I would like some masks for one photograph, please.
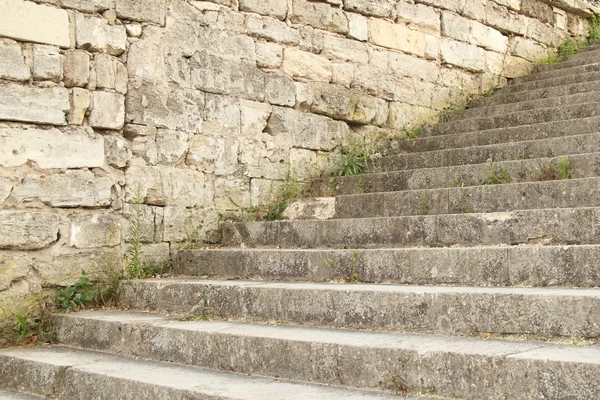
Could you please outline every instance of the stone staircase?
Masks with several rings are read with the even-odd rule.
[[[374,159],[369,175],[338,179],[335,219],[223,224],[223,249],[178,252],[174,267],[180,278],[125,281],[121,285],[120,304],[126,311],[95,311],[53,316],[59,345],[39,348],[14,348],[0,351],[0,388],[54,398],[157,399],[351,399],[397,398],[397,394],[426,398],[507,399],[600,399],[600,212],[600,44],[557,64],[538,67],[536,74],[515,80],[495,95],[473,101],[468,109],[454,113],[448,122],[426,128],[423,137],[396,143],[397,155]],[[0,398],[36,398],[6,390]],[[491,185],[491,174],[505,182]]]

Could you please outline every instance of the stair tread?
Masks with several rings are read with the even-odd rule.
[[[8,358],[19,361],[29,362],[30,368],[35,369],[36,364],[57,367],[68,367],[65,377],[56,383],[62,389],[70,385],[75,389],[86,382],[80,382],[77,378],[84,376],[99,382],[126,381],[136,393],[123,393],[123,398],[138,398],[140,387],[158,387],[180,395],[187,393],[195,397],[200,395],[212,398],[245,400],[282,399],[359,399],[398,398],[394,395],[380,392],[348,389],[338,387],[260,377],[248,376],[241,374],[211,370],[199,367],[136,359],[105,353],[60,346],[53,346],[42,348],[13,348],[0,351],[0,364]],[[111,396],[111,390],[100,383],[94,389],[88,387],[84,390],[92,390],[97,395]],[[163,398],[146,393],[145,398]]]
[[[43,397],[36,396],[25,393],[15,391],[5,390],[0,389],[0,399],[7,400],[36,400],[43,399]]]

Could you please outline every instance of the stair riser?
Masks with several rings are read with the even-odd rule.
[[[381,328],[415,332],[431,332],[447,334],[477,334],[483,332],[541,334],[559,336],[598,337],[600,333],[600,301],[599,297],[499,294],[460,292],[440,292],[428,293],[373,290],[345,291],[342,286],[327,290],[320,288],[296,288],[283,284],[277,286],[243,285],[216,286],[209,283],[165,283],[159,287],[151,282],[129,282],[121,283],[120,306],[138,309],[149,309],[158,311],[191,313],[205,311],[217,317],[262,321],[276,321],[354,328]]]
[[[600,90],[600,81],[591,81],[581,83],[571,84],[563,81],[563,85],[552,87],[533,90],[529,90],[522,92],[510,93],[503,89],[498,93],[493,96],[476,99],[472,100],[469,104],[469,108],[486,107],[501,104],[515,103],[519,102],[537,100],[548,98],[573,95],[573,94],[594,92]]]
[[[600,386],[594,379],[582,386],[584,376],[596,376],[600,371],[598,366],[572,363],[569,369],[556,362],[537,361],[489,355],[452,353],[439,351],[431,352],[425,358],[417,351],[404,348],[378,348],[297,340],[245,336],[215,332],[202,332],[118,323],[72,322],[65,321],[58,330],[58,339],[76,345],[92,346],[97,349],[126,355],[227,370],[253,375],[276,376],[285,379],[296,379],[308,382],[373,389],[391,389],[385,378],[397,374],[413,392],[425,393],[435,388],[435,394],[452,394],[456,396],[471,398],[501,399],[508,398],[519,399],[542,398],[559,387],[562,394],[571,393],[592,395],[600,391]],[[109,342],[96,342],[92,331],[113,339]],[[559,380],[550,382],[541,378],[549,374],[561,376]],[[136,331],[135,341],[126,333]],[[477,385],[469,385],[468,382],[483,382]],[[502,380],[496,379],[498,375],[504,376]]]
[[[592,117],[600,115],[600,105],[596,103],[587,103],[561,107],[527,111],[484,118],[475,118],[428,126],[423,128],[425,137],[430,136],[446,135],[472,131],[479,131],[517,126],[530,125],[553,121],[570,120],[582,118]]]
[[[470,285],[527,286],[540,287],[549,286],[594,287],[600,285],[600,270],[595,266],[600,265],[600,248],[593,246],[523,246],[502,248],[382,249],[369,250],[263,251],[182,251],[177,254],[174,264],[174,273],[190,276],[204,276],[224,278],[325,282],[354,276],[361,282],[429,285],[452,284]]]
[[[335,190],[338,195],[344,195],[411,190],[417,190],[467,186],[476,186],[489,175],[489,164],[474,164],[450,167],[400,171],[338,178],[336,182]],[[591,154],[571,155],[567,157],[570,163],[573,178],[590,178],[600,176],[600,152]],[[507,170],[513,181],[518,181],[523,175],[528,179],[539,174],[541,165],[551,161],[550,159],[544,159],[530,160],[523,160],[505,161],[499,164]],[[554,158],[552,162],[556,165],[560,158]]]
[[[515,85],[524,83],[533,82],[541,80],[557,78],[563,78],[567,76],[574,75],[582,74],[600,71],[600,65],[598,62],[600,58],[598,58],[595,63],[552,71],[543,72],[529,75],[522,77],[516,78],[511,81],[511,85]]]
[[[520,84],[508,86],[502,89],[502,94],[511,94],[540,89],[548,89],[553,87],[583,83],[587,83],[600,80],[600,72],[590,72],[581,74],[564,76]]]
[[[544,108],[550,108],[564,106],[569,106],[579,104],[600,102],[600,92],[592,92],[588,93],[578,94],[572,96],[558,97],[526,102],[512,103],[490,107],[481,107],[454,112],[449,115],[449,121],[456,121],[473,118],[490,117],[518,112]]]
[[[542,65],[536,66],[533,72],[536,73],[542,73],[546,72],[555,71],[581,66],[597,63],[600,61],[600,54],[588,58],[570,59],[570,58],[555,64],[546,65]]]
[[[490,185],[443,189],[368,194],[351,196],[341,196],[336,199],[336,211],[335,218],[364,218],[467,213],[480,213],[535,209],[587,207],[600,207],[600,178],[589,180],[570,180],[507,185]]]
[[[600,132],[591,134],[544,139],[533,141],[514,142],[467,148],[461,148],[430,152],[409,153],[373,159],[370,163],[370,171],[375,173],[393,171],[444,167],[485,163],[491,160],[498,162],[525,158],[530,159],[548,157],[554,157],[567,154],[572,155],[590,153],[600,150]]]
[[[394,152],[418,152],[443,150],[476,146],[545,139],[553,137],[565,137],[598,132],[600,128],[600,117],[591,117],[582,119],[550,122],[528,126],[521,126],[509,128],[494,129],[481,132],[471,132],[423,138],[416,140],[405,140],[394,142]]]
[[[273,246],[309,248],[323,247],[342,248],[354,248],[426,246],[449,246],[457,244],[467,244],[474,245],[543,243],[550,244],[595,244],[600,242],[600,209],[591,208],[568,209],[516,211],[510,213],[490,214],[462,214],[385,218],[375,218],[356,220],[300,221],[286,221],[266,223],[223,224],[223,241],[225,245]]]

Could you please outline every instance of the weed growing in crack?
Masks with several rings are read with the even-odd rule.
[[[82,275],[77,282],[72,285],[67,286],[59,290],[56,296],[56,302],[59,309],[75,311],[86,307],[86,304],[92,302],[94,299],[94,292],[90,281],[85,271],[82,271]]]
[[[572,172],[571,168],[570,161],[567,157],[564,157],[559,160],[557,164],[558,172],[560,179],[565,180],[571,179],[572,177]]]
[[[589,26],[588,27],[588,42],[590,43],[597,40],[600,40],[600,15],[596,15],[592,16],[588,21]]]
[[[144,275],[143,268],[143,262],[141,258],[142,248],[142,233],[141,229],[143,213],[142,206],[143,198],[141,194],[141,186],[138,184],[136,188],[136,192],[134,197],[132,206],[133,210],[133,214],[130,221],[130,242],[125,254],[126,262],[125,269],[127,274],[131,277],[140,279]]]
[[[459,201],[458,207],[460,212],[463,213],[471,213],[472,211],[470,207],[468,205],[466,198],[466,192],[465,187],[461,188],[461,197]]]
[[[572,55],[577,53],[581,50],[583,46],[573,40],[569,39],[564,42],[558,49],[558,54],[562,57]]]
[[[450,121],[450,116],[451,118],[452,113],[463,110],[466,108],[466,104],[460,104],[458,105],[445,107],[440,113],[438,119],[439,123],[446,123]]]
[[[49,328],[48,315],[44,314],[38,317],[32,317],[25,314],[19,314],[15,316],[13,332],[14,334],[12,338],[9,338],[8,345],[39,345],[53,342],[55,338],[55,333]]]
[[[539,171],[535,179],[537,181],[551,181],[557,179],[557,170],[555,166],[551,160],[547,160],[545,161],[540,161],[538,167]]]
[[[507,169],[491,162],[490,162],[487,173],[487,177],[479,182],[480,185],[487,185],[506,184],[511,183],[512,180],[509,173]]]
[[[423,126],[415,126],[413,127],[405,128],[403,131],[405,135],[405,138],[410,139],[415,139],[423,137],[424,133],[424,131]]]
[[[397,395],[405,396],[408,391],[408,385],[406,381],[400,375],[399,371],[395,370],[388,373],[384,375],[382,385],[383,383],[384,388],[393,391]]]
[[[322,261],[328,269],[330,269],[334,276],[334,280],[340,283],[349,283],[354,284],[359,283],[358,274],[358,261],[355,252],[352,252],[351,261],[350,266],[343,265],[338,261],[331,259],[326,259]]]

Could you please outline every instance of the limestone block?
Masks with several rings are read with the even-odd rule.
[[[356,67],[349,63],[333,63],[332,66],[332,83],[340,85],[345,87],[349,87],[354,80]]]
[[[237,210],[251,207],[250,196],[250,179],[245,177],[244,178],[230,177],[219,177],[214,181],[215,191],[215,206],[217,209],[232,210]]]
[[[381,99],[366,95],[362,92],[354,90],[349,90],[335,85],[313,84],[310,89],[313,94],[313,100],[309,110],[316,113],[358,124],[372,124],[379,125],[384,123],[387,119],[387,103]],[[342,134],[346,130],[342,128]]]
[[[293,109],[274,107],[273,112],[268,122],[267,130],[272,134],[277,135],[283,133],[291,134],[293,145],[299,148],[315,150],[331,151],[340,143],[342,138],[349,132],[349,128],[345,123],[328,118],[324,116],[301,112]]]
[[[343,11],[338,8],[335,8],[327,4],[310,2],[306,0],[293,0],[292,12],[287,17],[295,24],[304,24],[316,28],[343,34],[348,33],[348,20]]]
[[[137,41],[131,45],[128,52],[127,65],[128,72],[130,76],[140,78],[151,81],[165,81],[166,77],[165,64],[166,64],[165,55],[165,51],[162,45],[152,38]]]
[[[123,19],[142,22],[151,22],[164,25],[167,5],[167,0],[116,0],[115,3],[117,16]]]
[[[13,282],[19,279],[26,277],[34,266],[33,260],[29,257],[25,256],[26,257],[15,256],[12,254],[7,252],[3,254],[0,252],[0,271],[3,271],[0,275],[0,291],[5,290],[10,287]]]
[[[475,46],[460,42],[448,39],[443,39],[441,43],[441,54],[443,62],[476,72],[484,71],[485,67],[485,63],[484,59],[485,55],[485,50]]]
[[[520,6],[521,12],[525,15],[536,19],[544,23],[549,24],[553,26],[556,22],[555,14],[552,6],[544,3],[538,0],[520,0]]]
[[[17,0],[0,0],[0,32],[0,36],[11,38],[22,41],[26,41],[59,46],[65,48],[69,47],[71,43],[70,36],[70,30],[68,13],[64,10],[34,3],[29,1]]]
[[[323,220],[332,219],[335,214],[335,197],[324,197],[320,198],[301,199],[291,202],[283,213],[284,217],[290,220],[305,220],[314,219]]]
[[[199,38],[202,48],[206,49],[210,52],[238,64],[241,62],[254,65],[256,62],[256,57],[255,44],[253,39],[246,35],[237,35],[225,30],[218,30],[201,26],[199,29]]]
[[[96,79],[97,88],[102,89],[116,89],[121,93],[125,93],[127,89],[127,70],[123,64],[117,59],[109,55],[103,54],[97,54],[94,59],[95,63]]]
[[[159,129],[156,136],[157,156],[157,163],[164,165],[174,165],[178,164],[184,160],[188,149],[188,144],[190,137],[190,133],[164,129]]]
[[[57,82],[61,80],[62,76],[62,66],[61,57],[57,47],[45,45],[33,45],[33,78],[36,80],[49,80]]]
[[[0,120],[20,121],[45,124],[62,125],[66,124],[65,115],[70,110],[69,93],[67,89],[59,87],[50,87],[46,88],[40,87],[26,86],[9,83],[0,85]]]
[[[74,88],[70,90],[71,94],[71,106],[68,119],[69,124],[76,125],[82,125],[86,114],[91,104],[91,96],[89,91],[85,89],[78,88]]]
[[[419,4],[413,4],[403,1],[399,1],[394,8],[394,14],[396,18],[396,22],[401,22],[408,25],[414,29],[435,34],[440,34],[440,15],[434,8]]]
[[[131,138],[131,149],[133,157],[140,157],[149,165],[156,165],[158,162],[158,150],[156,142],[156,134],[150,136],[139,136]]]
[[[293,80],[289,76],[275,73],[270,73],[265,75],[265,102],[275,105],[288,106],[294,106],[296,95],[296,87]]]
[[[462,13],[465,1],[466,0],[417,0],[416,2],[448,10],[458,13]],[[477,1],[481,2],[481,0],[473,0]]]
[[[50,262],[40,263],[36,265],[40,272],[42,283],[43,285],[52,286],[58,285],[63,286],[74,284],[81,276],[83,269],[89,279],[107,281],[122,273],[123,269],[123,255],[121,249],[117,247],[115,248],[98,248],[87,250],[80,250],[73,253],[56,255]]]
[[[520,37],[514,37],[510,39],[509,50],[512,55],[520,57],[532,62],[536,62],[548,56],[549,50],[543,47],[536,42],[526,38]]]
[[[368,48],[365,44],[331,35],[324,35],[323,48],[320,54],[332,60],[347,61],[358,64],[367,64],[369,61],[369,57]]]
[[[506,53],[508,42],[508,37],[503,35],[502,33],[479,22],[473,21],[471,24],[471,38],[470,43],[477,46],[483,47],[483,48],[501,53]]]
[[[509,55],[507,55],[504,60],[504,64],[503,73],[504,77],[509,78],[514,78],[530,74],[534,67],[534,64],[522,58]]]
[[[142,261],[149,262],[171,262],[170,243],[154,243],[152,244],[147,244],[142,247],[142,251],[140,257]]]
[[[207,94],[206,98],[204,118],[205,122],[203,132],[212,134],[219,133],[227,135],[235,136],[239,134],[241,122],[240,109],[240,104],[241,100],[233,97],[209,94]]]
[[[291,148],[289,152],[289,162],[299,180],[307,180],[316,175],[319,170],[318,163],[317,152],[311,150],[295,148]]]
[[[527,24],[527,31],[526,36],[539,42],[548,45],[555,47],[560,46],[568,37],[567,32],[560,31],[552,28],[548,26],[540,21],[535,19],[528,19]]]
[[[465,0],[463,12],[463,16],[481,22],[485,23],[486,19],[486,3],[479,0]]]
[[[410,29],[404,25],[397,24],[384,20],[372,18],[369,21],[370,42],[380,46],[398,50],[423,57],[425,56],[426,42],[426,34],[415,30]]]
[[[114,1],[110,0],[60,0],[59,2],[62,7],[74,9],[84,12],[91,13],[100,13],[110,8]]]
[[[430,108],[398,102],[390,103],[390,112],[389,116],[388,127],[400,131],[412,126],[418,126],[426,121],[430,121],[432,116],[437,113]]]
[[[129,165],[131,158],[132,153],[129,147],[129,142],[121,136],[115,135],[104,136],[105,140],[105,155],[107,163],[112,166],[118,168],[123,168]]]
[[[9,197],[11,193],[13,188],[13,184],[12,181],[5,177],[1,176],[0,177],[0,204],[1,204]]]
[[[280,67],[282,63],[283,59],[283,47],[279,44],[267,42],[256,42],[256,56],[257,66],[261,68],[276,69]]]
[[[356,39],[362,41],[368,41],[368,19],[362,15],[356,14],[351,14],[349,18],[349,28],[348,37]]]
[[[267,205],[277,201],[283,187],[283,182],[275,180],[258,178],[253,178],[250,183],[251,206]]]
[[[94,213],[76,214],[71,217],[69,240],[69,245],[76,248],[85,248],[108,247],[116,246],[121,244],[121,225],[119,216],[106,212],[104,213]]]
[[[0,79],[3,79],[19,81],[26,81],[32,76],[29,68],[25,62],[22,52],[21,46],[17,42],[7,39],[0,39]]]
[[[499,53],[487,51],[485,55],[485,71],[491,74],[496,75],[502,75],[503,73],[505,55]]]
[[[300,37],[298,30],[288,26],[288,25],[283,22],[271,18],[248,15],[246,19],[246,23],[247,33],[250,35],[255,36],[279,43],[293,45],[299,43]]]
[[[392,17],[394,5],[395,1],[383,0],[344,0],[344,10],[355,12],[366,15],[371,16],[387,18],[391,18]]]
[[[41,168],[85,168],[102,167],[104,163],[104,142],[102,136],[91,133],[82,128],[76,128],[63,131],[57,129],[41,130],[43,129],[0,128],[0,166],[11,167],[23,165],[29,161],[34,162]]]
[[[357,89],[370,95],[378,97],[387,100],[394,100],[396,92],[396,83],[395,79],[384,71],[374,66],[358,66],[356,69],[351,87]]]
[[[195,242],[202,241],[213,242],[219,238],[216,237],[218,228],[219,218],[218,212],[213,210],[193,209],[188,209],[176,207],[166,207],[164,210],[164,240],[171,242],[184,242],[188,241]]]
[[[97,128],[118,130],[123,127],[125,119],[125,97],[121,94],[99,91],[92,92],[91,105],[91,109],[88,121],[91,127]]]
[[[300,50],[296,48],[286,48],[284,51],[284,58],[282,68],[284,72],[296,78],[302,78],[314,81],[328,82],[332,79],[331,63],[325,57]]]
[[[138,86],[131,86],[126,98],[127,110],[127,120],[136,124],[162,127],[194,133],[202,131],[202,116],[204,112],[204,94],[196,90],[185,89],[174,85],[163,85],[146,82]]]
[[[47,212],[34,212],[18,211],[0,210],[0,245],[0,249],[35,250],[47,247],[58,239],[59,219],[58,215]]]
[[[126,24],[125,26],[128,36],[133,37],[140,37],[142,33],[142,29],[143,31],[142,25],[133,23],[129,24]]]
[[[90,70],[90,62],[89,55],[83,51],[68,51],[65,56],[64,71],[64,82],[67,87],[73,87],[75,86],[82,87],[86,86],[89,80]]]
[[[518,11],[521,9],[521,3],[527,0],[491,0],[494,2],[500,5],[502,5],[508,8],[513,10]]]
[[[183,207],[192,207],[201,206],[206,203],[205,195],[208,193],[205,187],[205,175],[199,172],[187,169],[178,169],[164,166],[158,167],[141,167],[135,166],[128,169],[126,173],[126,201],[131,201],[135,196],[138,184],[145,204],[162,206],[171,205],[177,205]]]
[[[106,53],[118,56],[126,50],[127,36],[124,26],[113,25],[109,25],[105,19],[92,17],[87,19],[84,15],[77,14],[75,18],[75,35],[77,47],[81,49]]]
[[[415,77],[425,81],[432,82],[437,80],[439,75],[439,70],[437,66],[434,62],[428,61],[405,54],[394,52],[389,52],[388,70],[396,76]]]
[[[441,34],[446,37],[465,42],[469,42],[471,38],[471,25],[473,21],[467,18],[462,17],[453,13],[445,11],[441,13]]]
[[[186,164],[196,166],[202,171],[208,173],[213,173],[219,176],[226,175],[230,175],[238,171],[239,167],[238,163],[240,147],[240,143],[238,138],[229,136],[211,135],[194,135],[189,142],[189,148],[186,158]]]
[[[263,15],[271,16],[281,20],[284,20],[287,14],[288,8],[287,1],[275,0],[240,0],[239,3],[240,11],[252,12]]]
[[[29,175],[24,178],[20,187],[15,192],[16,199],[20,202],[26,203],[39,201],[54,207],[97,207],[110,205],[111,197],[111,188],[113,184],[112,180],[107,177],[97,177],[88,170],[69,170],[62,174],[44,175]]]
[[[512,32],[521,35],[525,35],[527,32],[528,19],[522,15],[514,12],[510,12],[507,8],[503,7],[491,2],[487,2],[486,7],[486,25],[487,25],[504,32]]]

